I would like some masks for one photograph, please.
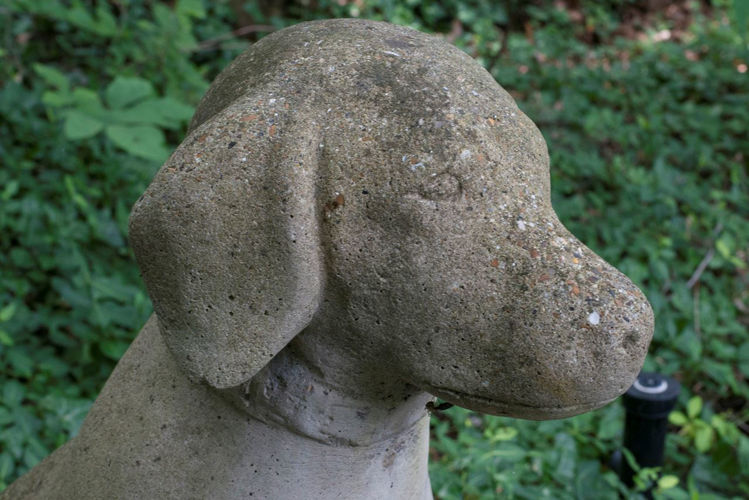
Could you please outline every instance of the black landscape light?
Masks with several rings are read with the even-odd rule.
[[[675,379],[656,373],[641,373],[623,397],[623,401],[626,413],[623,447],[630,451],[640,467],[647,468],[662,466],[668,415],[674,407],[680,391],[680,385]],[[634,471],[618,450],[612,458],[612,465],[624,483],[631,487],[633,483]]]

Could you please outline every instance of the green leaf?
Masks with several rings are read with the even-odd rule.
[[[749,470],[749,437],[743,435],[739,435],[739,440],[737,449],[738,451],[738,460],[741,470]]]
[[[54,67],[45,65],[36,62],[33,66],[34,71],[48,84],[61,90],[65,91],[69,89],[69,81],[65,75]]]
[[[3,386],[3,398],[2,402],[4,406],[11,408],[18,407],[21,403],[25,395],[25,389],[20,383],[15,380],[7,380]]]
[[[115,144],[131,154],[138,157],[161,162],[168,158],[169,152],[165,145],[164,135],[160,129],[150,126],[133,126],[111,125],[106,128],[106,134]]]
[[[106,101],[111,108],[116,109],[121,109],[140,100],[149,97],[154,94],[154,90],[150,82],[137,77],[131,77],[117,76],[114,81],[109,84],[105,92]]]
[[[117,34],[118,28],[115,19],[103,2],[99,2],[96,11],[96,18],[87,10],[87,7],[77,2],[73,2],[73,6],[64,11],[64,18],[73,25],[101,36],[107,37],[111,37]]]
[[[77,110],[85,112],[92,117],[101,119],[104,118],[103,114],[105,111],[103,107],[98,93],[93,90],[81,87],[76,87],[72,93],[72,99]]]
[[[730,239],[725,237],[720,237],[715,243],[715,247],[718,251],[721,256],[727,259],[731,257],[732,253]]]
[[[718,362],[712,359],[704,359],[702,365],[702,371],[722,386],[727,386],[738,393],[737,382],[731,365]]]
[[[490,442],[493,443],[502,441],[506,441],[514,439],[518,434],[518,430],[513,427],[500,427],[493,432],[490,437]]]
[[[558,479],[573,479],[575,472],[577,453],[577,447],[574,438],[568,434],[559,432],[555,437],[554,444],[556,449],[559,453],[559,459],[556,466],[556,475]]]
[[[73,201],[82,211],[87,212],[90,210],[90,206],[84,197],[80,194],[76,188],[75,183],[75,179],[69,175],[65,175],[63,182],[70,197]]]
[[[742,346],[738,349],[737,353],[738,363],[738,368],[745,377],[749,377],[749,342],[745,341]]]
[[[30,469],[37,465],[49,452],[40,453],[36,447],[32,447],[27,444],[27,448],[26,446],[23,453],[23,463],[26,467]]]
[[[734,423],[726,419],[720,415],[713,415],[710,420],[710,424],[717,434],[720,437],[728,443],[732,445],[736,444],[739,432],[740,432]]]
[[[174,120],[185,121],[190,119],[194,112],[194,107],[186,104],[170,97],[164,97],[153,101],[152,104],[163,116]]]
[[[105,340],[100,343],[99,347],[103,354],[113,360],[118,361],[126,351],[129,346],[129,342],[127,342],[116,340]]]
[[[745,39],[747,38],[747,34],[749,19],[749,3],[745,0],[732,0],[732,9],[731,16],[732,20],[736,25],[737,32]]]
[[[67,12],[67,21],[79,27],[93,31],[95,23],[93,18],[86,8],[79,4],[74,4]]]
[[[0,456],[0,480],[4,480],[9,477],[14,468],[14,461],[12,456],[8,452],[3,452]]]
[[[665,475],[657,480],[657,484],[658,488],[662,490],[673,488],[679,484],[679,477],[672,475]]]
[[[140,124],[157,125],[161,127],[172,129],[176,129],[183,123],[190,119],[194,111],[193,107],[184,104],[172,98],[152,98],[138,103],[133,106],[123,110],[117,110],[109,113],[112,120],[120,124]]]
[[[16,374],[22,377],[32,377],[34,366],[34,361],[25,350],[21,350],[20,346],[13,349],[9,349],[6,354],[6,357]]]
[[[18,191],[20,186],[20,182],[16,179],[14,179],[8,182],[0,195],[0,200],[7,201],[13,197]]]
[[[11,319],[15,312],[17,305],[16,301],[11,303],[7,305],[0,309],[0,322],[5,322]]]
[[[70,93],[66,90],[62,91],[45,91],[42,95],[42,101],[46,106],[51,107],[61,107],[66,106],[72,103],[72,97]]]
[[[493,450],[481,456],[481,461],[491,458],[499,457],[511,462],[523,460],[529,453],[523,448],[517,445],[509,443],[505,443],[501,448]]]
[[[96,31],[99,35],[112,37],[118,33],[118,28],[116,20],[105,2],[99,2],[96,9]]]
[[[25,437],[15,424],[14,426],[8,427],[0,436],[0,441],[4,441],[4,448],[8,450],[14,458],[19,458],[23,455]]]
[[[61,298],[69,305],[75,309],[88,310],[91,306],[91,298],[80,292],[85,290],[80,290],[73,288],[70,283],[58,277],[54,277],[51,281],[52,287],[59,293]]]
[[[622,430],[622,422],[623,416],[621,412],[621,408],[616,405],[611,405],[599,412],[602,416],[598,427],[597,436],[601,439],[606,440],[610,440],[620,435]]]
[[[138,289],[131,285],[126,285],[119,278],[108,276],[96,276],[92,278],[92,287],[95,293],[96,299],[113,299],[122,302],[128,302]]]
[[[676,411],[672,411],[669,415],[668,419],[670,423],[677,426],[682,426],[689,422],[687,418],[682,412]]]
[[[100,213],[97,218],[98,224],[96,228],[96,232],[98,236],[109,244],[115,247],[125,247],[125,241],[116,222],[109,217],[108,214]]]
[[[14,420],[13,416],[6,406],[0,405],[0,426],[5,426],[12,423]]]
[[[694,440],[696,449],[700,452],[705,454],[711,448],[714,437],[714,431],[710,426],[705,425],[700,427],[696,430]]]
[[[194,17],[198,19],[202,19],[206,17],[206,12],[202,0],[178,0],[176,7],[176,12],[181,15],[184,15]]]
[[[640,472],[641,468],[637,461],[635,457],[630,450],[626,448],[622,448],[621,450],[627,464],[635,472]]]
[[[70,368],[64,361],[55,357],[51,357],[38,363],[37,365],[40,370],[45,372],[49,372],[52,376],[57,377],[62,377],[69,372]]]
[[[690,419],[694,419],[699,416],[701,412],[703,403],[701,397],[697,396],[693,396],[695,397],[690,398],[687,404],[687,414]]]
[[[105,125],[100,121],[94,118],[89,115],[76,110],[71,110],[67,112],[63,130],[66,137],[72,140],[79,140],[92,137],[99,133]]]
[[[10,252],[10,259],[12,263],[16,266],[21,269],[31,269],[34,265],[34,259],[30,252],[23,248],[15,247]]]
[[[9,347],[14,345],[14,342],[11,336],[4,330],[0,329],[0,344],[4,345]]]

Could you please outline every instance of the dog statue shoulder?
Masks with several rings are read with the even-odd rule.
[[[559,221],[551,206],[547,149],[541,134],[510,97],[476,61],[442,40],[399,26],[359,20],[331,20],[300,24],[261,39],[218,76],[197,109],[187,137],[159,171],[131,214],[130,237],[155,313],[113,372],[78,435],[7,489],[2,499],[299,499],[303,498],[428,499],[432,496],[427,471],[430,402],[434,396],[479,412],[532,419],[562,418],[601,407],[628,389],[641,367],[653,329],[652,312],[643,294],[625,277],[574,238]]]

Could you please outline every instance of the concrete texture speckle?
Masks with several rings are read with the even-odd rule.
[[[95,488],[113,488],[115,498],[139,497],[137,488],[161,487],[159,498],[236,498],[249,487],[274,498],[333,498],[337,487],[351,498],[431,498],[426,470],[428,419],[425,405],[434,395],[476,411],[534,419],[560,418],[597,408],[625,392],[639,371],[652,334],[653,316],[647,300],[631,281],[588,249],[562,226],[551,206],[547,147],[539,131],[484,69],[464,53],[441,40],[406,28],[360,20],[334,20],[297,25],[266,37],[240,56],[217,78],[198,107],[185,140],[164,165],[132,212],[130,238],[156,313],[116,370],[76,439],[10,488],[6,498],[53,498],[26,493],[46,474],[42,487],[62,484],[78,498],[95,498]],[[145,397],[149,386],[157,393],[158,409]],[[110,436],[116,427],[132,434]],[[281,460],[266,465],[270,453]]]

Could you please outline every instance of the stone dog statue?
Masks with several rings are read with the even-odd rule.
[[[129,236],[156,311],[110,377],[77,436],[8,488],[2,499],[177,499],[432,498],[427,471],[429,404],[435,396],[480,412],[532,419],[562,418],[600,407],[627,390],[639,371],[653,331],[653,316],[646,298],[630,281],[573,237],[559,222],[550,204],[549,161],[543,136],[480,64],[442,40],[407,28],[359,20],[330,20],[296,25],[260,40],[221,73],[198,106],[186,139],[163,166],[132,211]]]

